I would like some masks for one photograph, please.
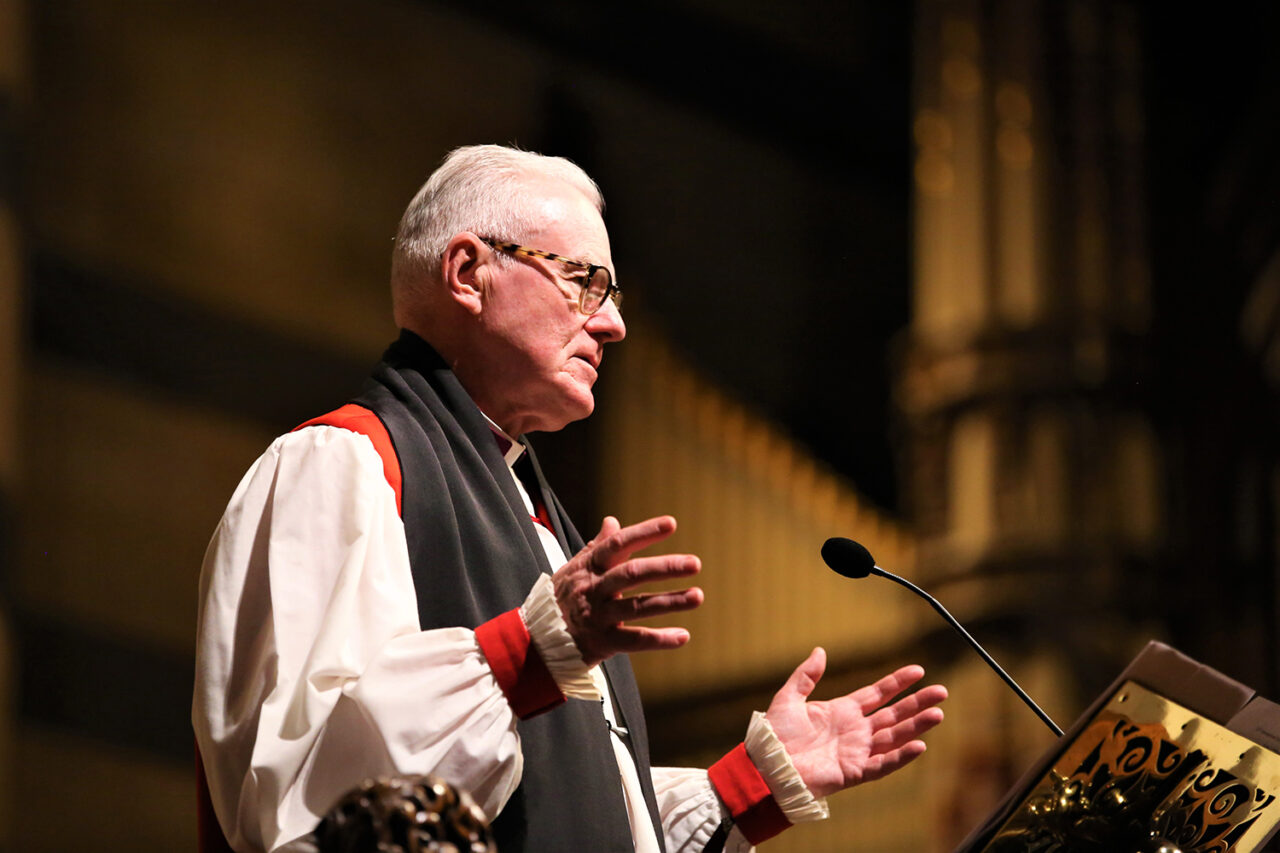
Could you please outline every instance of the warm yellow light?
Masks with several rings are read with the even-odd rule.
[[[1009,125],[1000,128],[997,134],[996,145],[1001,161],[1006,165],[1013,168],[1025,168],[1030,165],[1033,158],[1034,148],[1029,135],[1022,129]]]
[[[943,84],[947,90],[959,97],[968,98],[977,94],[981,88],[981,74],[977,66],[967,58],[953,57],[943,63],[941,71]]]
[[[1001,120],[1015,123],[1025,126],[1030,124],[1032,117],[1032,102],[1024,86],[1020,84],[1006,81],[998,86],[995,99],[995,103],[997,114]]]
[[[949,194],[954,185],[954,168],[949,159],[942,155],[934,152],[924,152],[917,159],[914,170],[915,183],[920,191],[930,195],[941,196]]]
[[[913,126],[913,136],[918,146],[923,149],[938,151],[951,149],[953,142],[953,136],[951,124],[939,111],[931,109],[921,109]]]

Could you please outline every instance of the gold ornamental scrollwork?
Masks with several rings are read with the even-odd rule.
[[[1126,682],[1066,749],[984,848],[989,853],[1234,853],[1253,850],[1280,820],[1276,794],[1280,787],[1280,756],[1132,682]]]

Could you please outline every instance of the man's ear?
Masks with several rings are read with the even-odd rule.
[[[459,232],[449,241],[442,256],[441,270],[447,296],[467,312],[477,316],[482,309],[484,296],[492,271],[492,250],[472,232]]]

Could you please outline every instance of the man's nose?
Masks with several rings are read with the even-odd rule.
[[[608,342],[614,342],[621,341],[626,336],[626,326],[619,309],[614,303],[612,299],[606,299],[603,306],[594,314],[589,317],[586,326],[589,333]]]

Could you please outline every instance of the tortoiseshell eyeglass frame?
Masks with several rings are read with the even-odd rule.
[[[487,237],[480,237],[481,240],[493,248],[506,253],[550,260],[586,270],[587,274],[587,285],[579,285],[578,307],[582,314],[592,315],[600,310],[606,298],[611,299],[617,309],[621,311],[622,293],[619,287],[614,281],[610,270],[604,266],[571,259],[557,254]]]

